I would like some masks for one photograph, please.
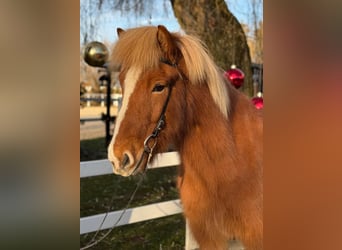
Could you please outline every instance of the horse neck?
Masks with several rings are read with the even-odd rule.
[[[234,156],[237,155],[233,136],[231,124],[218,108],[210,94],[207,86],[203,84],[189,87],[186,93],[186,118],[187,129],[179,145],[179,149],[182,160],[184,171],[196,174],[206,180],[206,176],[211,175],[211,179],[215,179],[218,185],[220,177],[226,181],[236,176],[236,166]],[[225,167],[230,164],[229,168]]]

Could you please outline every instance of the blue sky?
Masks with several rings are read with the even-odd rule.
[[[100,41],[104,41],[113,42],[117,39],[116,30],[117,27],[125,28],[129,28],[144,25],[155,25],[162,24],[166,26],[170,31],[178,31],[181,29],[176,19],[173,14],[170,2],[166,0],[165,4],[167,4],[167,12],[165,13],[163,9],[163,1],[158,0],[154,0],[154,4],[152,6],[153,10],[151,11],[152,15],[144,14],[138,17],[137,17],[135,13],[123,14],[119,11],[114,11],[109,8],[108,7],[108,11],[103,13],[98,20],[99,26],[97,33],[96,40]],[[250,2],[252,0],[225,0],[230,10],[237,18],[241,22],[247,24],[252,22]],[[259,14],[262,20],[262,6],[260,6]],[[84,4],[87,0],[80,0],[81,4]],[[83,23],[81,19],[81,26]]]

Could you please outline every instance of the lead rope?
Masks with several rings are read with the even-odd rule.
[[[141,176],[139,181],[138,182],[134,191],[133,191],[127,204],[117,220],[113,225],[102,237],[97,240],[95,240],[96,237],[100,231],[108,215],[112,208],[112,206],[114,202],[114,195],[113,195],[111,200],[110,203],[111,204],[106,213],[100,225],[95,234],[85,247],[80,248],[80,250],[88,249],[89,248],[96,245],[97,244],[107,237],[113,230],[116,227],[123,217],[123,216],[129,207],[135,196],[135,195],[142,183],[146,172],[146,169]]]

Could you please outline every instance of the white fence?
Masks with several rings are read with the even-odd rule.
[[[117,226],[125,225],[168,216],[181,213],[182,211],[180,200],[173,200],[127,209]],[[107,160],[98,160],[94,161],[80,162],[80,178],[109,174],[112,174],[112,164]],[[157,155],[152,163],[148,165],[149,169],[173,166],[176,166],[180,164],[180,159],[177,152],[169,152]],[[106,213],[86,217],[80,218],[80,234],[83,234],[97,231]],[[122,212],[122,210],[117,211],[113,211],[108,214],[106,219],[101,228],[101,230],[111,228],[118,219]],[[188,226],[186,226],[186,236],[185,249],[189,250],[198,248],[197,243],[194,241]]]

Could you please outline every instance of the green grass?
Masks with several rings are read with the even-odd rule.
[[[107,150],[105,146],[105,139],[103,138],[98,138],[96,139],[84,140],[80,141],[80,160],[83,161],[87,161],[107,158]]]
[[[180,214],[158,219],[117,227],[101,242],[90,249],[107,249],[183,249],[185,240],[185,222],[182,215]],[[109,206],[112,205],[114,211],[124,209],[140,177],[136,176],[124,178],[113,174],[86,178],[81,179],[80,195],[81,217],[107,212]],[[147,172],[142,184],[137,192],[135,197],[130,206],[133,207],[179,198],[176,183],[177,167],[167,167],[169,168],[154,169]],[[104,138],[80,141],[80,155],[81,161],[101,159],[106,158],[107,154],[104,144]],[[95,233],[80,235],[81,246],[85,246]],[[108,231],[104,230],[97,236],[99,237]],[[113,204],[110,204],[112,197],[114,200]]]

